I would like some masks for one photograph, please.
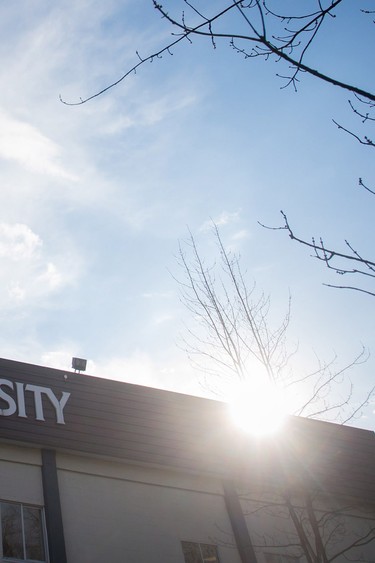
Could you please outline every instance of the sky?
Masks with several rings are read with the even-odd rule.
[[[18,0],[0,5],[0,173],[1,177],[0,236],[0,313],[1,317],[0,352],[1,357],[70,370],[72,356],[87,358],[89,374],[210,397],[210,387],[191,365],[179,342],[194,320],[179,299],[177,248],[192,232],[208,264],[218,257],[209,224],[217,223],[226,249],[239,253],[249,282],[271,296],[272,319],[282,318],[291,294],[292,310],[289,338],[291,349],[298,349],[292,359],[294,371],[302,375],[337,356],[338,368],[352,361],[364,345],[369,354],[367,362],[350,370],[355,405],[373,384],[375,349],[373,298],[362,293],[331,289],[321,284],[341,282],[282,231],[265,230],[258,224],[281,226],[280,209],[286,212],[296,234],[306,238],[322,236],[328,245],[344,248],[346,238],[366,256],[373,256],[373,201],[368,193],[358,188],[358,177],[374,186],[375,168],[372,151],[335,127],[332,119],[361,131],[360,121],[349,111],[348,94],[303,74],[297,93],[275,75],[285,70],[274,61],[246,60],[228,47],[228,41],[218,42],[215,49],[204,39],[178,45],[172,54],[144,65],[113,90],[81,106],[67,106],[59,101],[75,102],[105,87],[138,62],[136,50],[144,57],[170,42],[171,29],[147,0],[63,0],[57,2]],[[374,23],[346,2],[343,12],[323,30],[321,41],[312,49],[309,61],[323,71],[373,91]],[[353,423],[374,430],[375,404],[371,403]]]

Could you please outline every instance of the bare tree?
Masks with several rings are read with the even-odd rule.
[[[375,102],[375,94],[349,82],[345,82],[316,68],[307,58],[313,44],[318,41],[322,30],[329,26],[337,25],[337,17],[344,6],[344,0],[312,0],[302,3],[293,3],[291,12],[280,12],[279,2],[272,0],[223,0],[207,6],[207,2],[183,0],[179,2],[170,2],[171,11],[156,0],[152,0],[153,6],[163,19],[171,25],[172,39],[155,52],[143,56],[136,50],[138,61],[119,78],[101,90],[86,98],[75,102],[62,101],[71,105],[81,105],[116,86],[140,68],[144,63],[160,59],[167,54],[171,55],[179,44],[190,42],[195,38],[207,39],[215,49],[218,41],[225,41],[238,54],[247,59],[262,58],[266,60],[275,60],[284,65],[278,75],[283,81],[284,88],[290,85],[296,90],[301,74],[305,73],[348,92],[372,107]],[[366,27],[368,17],[373,12],[358,8],[363,16],[364,27]],[[362,112],[358,111],[362,118]]]
[[[225,248],[217,227],[213,223],[213,235],[219,251],[219,259],[215,264],[207,265],[198,248],[193,236],[179,246],[179,261],[184,277],[178,280],[183,303],[192,315],[194,326],[188,328],[182,344],[193,364],[211,377],[218,377],[221,382],[226,378],[242,381],[250,380],[254,377],[264,377],[282,392],[292,387],[295,396],[302,389],[309,389],[293,413],[300,416],[323,418],[345,423],[360,413],[372,394],[373,389],[358,403],[353,403],[353,385],[349,376],[350,369],[367,360],[367,352],[363,348],[351,362],[339,368],[336,356],[325,362],[317,360],[317,368],[302,376],[294,374],[290,367],[290,358],[297,350],[288,351],[287,334],[290,318],[290,297],[288,302],[285,315],[277,325],[273,326],[270,308],[270,297],[258,290],[255,284],[249,284],[242,270],[239,257]]]
[[[353,386],[348,377],[348,370],[367,359],[364,350],[349,364],[338,370],[335,359],[329,362],[319,362],[317,369],[304,376],[296,377],[287,366],[291,356],[287,350],[287,334],[290,318],[290,299],[284,316],[274,328],[270,312],[270,299],[253,284],[249,288],[246,276],[241,267],[240,257],[225,248],[217,226],[213,224],[213,235],[217,245],[219,257],[217,262],[207,265],[191,232],[188,240],[179,245],[179,264],[182,268],[183,278],[178,280],[182,302],[192,314],[193,326],[188,328],[182,344],[195,366],[212,376],[227,377],[243,381],[253,378],[266,377],[272,385],[281,388],[292,387],[295,392],[300,384],[307,385],[309,389],[307,397],[295,410],[295,414],[312,418],[331,419],[344,423],[355,417],[369,400],[374,391],[373,387],[359,404],[352,404]],[[244,514],[250,518],[268,513],[276,522],[289,521],[289,531],[281,530],[280,535],[272,524],[261,536],[261,543],[254,542],[254,546],[275,554],[286,550],[306,559],[307,563],[329,563],[349,556],[360,562],[359,550],[375,540],[375,526],[374,515],[361,507],[340,503],[327,496],[325,491],[311,489],[305,468],[296,466],[292,468],[295,474],[297,486],[287,484],[295,479],[289,475],[279,491],[268,492],[261,498],[251,498],[251,493],[242,492],[241,497],[246,506],[253,507]],[[346,380],[346,394],[337,399],[335,386],[341,389]],[[365,524],[357,528],[352,521],[353,514],[362,518]],[[223,534],[218,541],[223,542]]]
[[[270,298],[263,293],[256,295],[255,283],[249,290],[241,270],[238,257],[226,251],[219,234],[217,226],[213,224],[214,234],[220,253],[220,264],[207,267],[199,252],[193,235],[179,249],[179,260],[185,274],[185,281],[179,281],[183,303],[203,329],[198,334],[190,329],[185,344],[190,358],[197,367],[202,367],[202,360],[208,359],[213,368],[203,368],[213,374],[223,377],[228,374],[246,382],[249,372],[248,365],[249,359],[254,359],[260,366],[273,384],[277,384],[288,361],[285,345],[285,339],[290,317],[290,298],[286,313],[279,326],[274,329],[270,329],[268,318],[270,303]],[[191,256],[187,256],[186,251],[187,246],[191,251]]]
[[[375,539],[375,522],[373,509],[350,502],[344,502],[338,503],[336,499],[317,491],[313,493],[305,490],[297,491],[286,490],[281,492],[279,498],[269,502],[258,501],[253,502],[254,508],[249,510],[245,515],[253,522],[258,518],[265,518],[273,523],[269,530],[262,533],[258,539],[254,541],[253,547],[269,553],[269,559],[273,560],[273,554],[283,553],[287,552],[299,561],[302,556],[307,563],[330,563],[334,561],[353,561],[367,563],[369,558],[367,548]]]

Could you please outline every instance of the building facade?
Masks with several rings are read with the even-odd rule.
[[[322,561],[346,561],[349,556],[355,561],[375,562],[375,445],[373,432],[291,417],[281,436],[259,442],[235,428],[224,403],[7,360],[0,360],[0,508],[2,537],[0,561],[66,563],[209,563],[293,563],[309,561],[309,544],[326,556]]]

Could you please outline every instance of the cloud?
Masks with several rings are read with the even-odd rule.
[[[39,236],[32,231],[27,225],[18,223],[14,224],[2,223],[0,225],[0,257],[6,257],[16,261],[30,258],[35,255],[38,250],[42,245],[42,242]]]
[[[239,252],[241,247],[241,243],[246,239],[247,239],[251,236],[249,231],[246,229],[242,229],[233,233],[229,238],[225,245],[226,249],[228,252],[237,253]]]
[[[238,231],[231,236],[232,241],[239,241],[250,237],[250,234],[248,230],[244,229]]]
[[[142,297],[146,299],[168,299],[174,296],[174,293],[171,291],[167,291],[165,292],[146,292],[142,293]]]
[[[152,321],[154,325],[160,325],[175,320],[175,316],[171,314],[165,313],[163,314],[161,314],[154,317],[153,321]]]
[[[163,377],[163,369],[158,366],[146,353],[137,350],[127,357],[113,357],[106,360],[95,361],[91,359],[87,358],[87,374],[93,375],[99,377],[150,386],[157,384],[155,383],[159,373]],[[42,354],[40,360],[42,364],[57,369],[66,370],[70,370],[72,357],[85,357],[84,353],[80,349],[79,345],[73,342],[66,342],[59,347]]]
[[[97,363],[95,362],[89,362],[88,369],[89,373],[106,378],[126,381],[143,385],[150,385],[155,379],[157,372],[157,367],[146,353],[137,350],[130,357],[114,358],[110,359],[106,362]]]
[[[37,306],[43,300],[47,299],[49,295],[71,284],[79,276],[81,262],[68,246],[54,253],[53,259],[49,256],[40,236],[31,229],[28,225],[19,223],[0,223],[0,255],[3,267],[0,271],[0,306],[4,309],[21,306]]]
[[[16,162],[23,167],[33,172],[45,175],[55,176],[71,180],[76,178],[67,172],[59,163],[61,150],[56,143],[44,135],[35,127],[29,123],[14,118],[0,111],[0,158]]]
[[[116,103],[116,99],[102,101],[101,110],[104,116],[101,125],[101,132],[106,135],[111,135],[123,133],[126,129],[140,127],[150,127],[161,123],[171,115],[181,111],[196,103],[197,99],[194,94],[187,94],[177,82],[173,88],[173,93],[159,94],[158,98],[154,100],[155,92],[145,92],[131,107],[121,108],[121,113],[118,113],[118,107]]]
[[[176,112],[189,106],[196,102],[195,96],[190,95],[184,96],[176,95],[175,91],[173,95],[169,94],[159,99],[149,103],[141,110],[141,123],[148,125],[152,125],[161,121],[166,118],[170,114]]]
[[[199,230],[202,232],[206,232],[212,229],[212,226],[215,225],[219,227],[233,223],[238,221],[240,217],[240,211],[234,212],[225,212],[225,211],[216,217],[212,218],[205,221],[201,226]]]
[[[179,392],[185,393],[202,395],[201,375],[191,368],[188,362],[171,351],[170,357],[168,362],[156,360],[141,350],[135,350],[132,354],[126,357],[113,357],[106,360],[102,359],[98,362],[88,360],[87,367],[87,373],[98,377],[116,380],[141,385],[164,389],[171,390],[176,388],[176,378],[179,382]],[[65,370],[68,364],[68,356],[66,354],[60,358],[65,357]],[[58,352],[55,352],[56,359],[59,358]],[[54,358],[49,357],[49,362]],[[71,361],[71,356],[69,356],[69,361]]]
[[[44,272],[39,276],[38,275],[37,281],[51,290],[57,289],[64,284],[64,277],[58,269],[54,263],[49,262]]]
[[[72,371],[72,357],[78,357],[87,358],[87,368],[85,374],[97,377],[168,390],[175,390],[177,378],[179,382],[179,392],[196,395],[211,395],[202,392],[201,377],[186,361],[172,354],[168,363],[156,360],[140,350],[136,350],[128,356],[118,356],[94,360],[87,357],[78,344],[71,341],[62,343],[57,347],[50,350],[37,353],[32,356],[34,363],[65,371],[68,373]],[[27,353],[26,360],[30,362],[30,352]],[[34,342],[34,348],[38,347]]]
[[[10,298],[11,301],[16,302],[20,302],[24,300],[25,296],[25,290],[18,285],[18,283],[17,283],[8,288],[8,294]]]
[[[41,355],[41,364],[53,368],[57,369],[66,370],[71,369],[71,364],[74,353],[71,351],[75,349],[75,344],[67,344],[56,350],[51,350]]]

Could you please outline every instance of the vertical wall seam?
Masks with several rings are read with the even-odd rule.
[[[225,502],[232,528],[236,544],[242,563],[257,563],[255,552],[253,547],[244,515],[234,484],[230,481],[224,481],[223,484]]]
[[[42,449],[42,480],[44,499],[46,523],[48,542],[49,559],[50,563],[67,563],[61,506],[56,463],[56,454],[54,450]]]

